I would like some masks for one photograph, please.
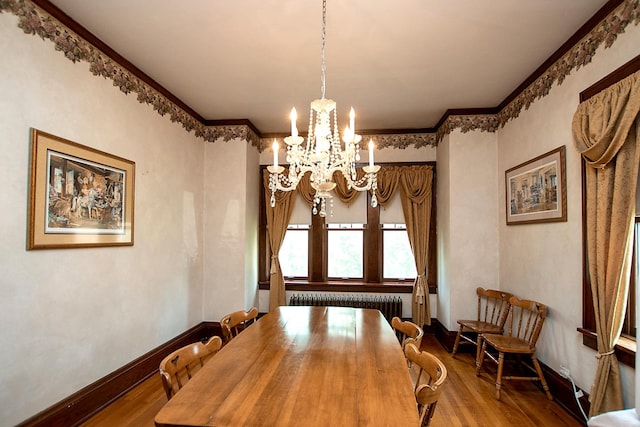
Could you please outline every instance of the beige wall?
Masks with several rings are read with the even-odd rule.
[[[258,150],[243,141],[235,140],[225,142],[220,140],[213,143],[205,143],[205,171],[204,190],[205,194],[204,221],[205,225],[204,232],[205,249],[204,266],[203,320],[217,321],[228,312],[249,308],[257,304],[257,232],[259,199],[257,194],[259,183]]]
[[[439,273],[438,286],[438,320],[449,330],[457,330],[457,320],[463,318],[467,319],[476,317],[476,298],[475,290],[479,285],[488,288],[499,288],[498,271],[498,245],[496,192],[497,188],[497,137],[495,133],[454,131],[444,139],[438,147],[438,186],[437,190]]]
[[[595,352],[582,345],[582,337],[576,330],[582,323],[582,212],[580,158],[572,142],[571,129],[572,116],[577,108],[579,93],[621,65],[638,55],[640,43],[640,26],[628,26],[625,33],[620,35],[611,49],[600,48],[591,63],[569,75],[562,85],[553,88],[548,96],[536,102],[498,132],[498,166],[499,260],[501,289],[510,290],[522,298],[538,300],[549,306],[549,315],[539,341],[539,359],[556,371],[563,365],[569,368],[578,386],[589,391],[592,383],[596,365]],[[506,226],[504,203],[504,171],[519,164],[562,145],[567,147],[567,202],[568,222]],[[634,407],[634,371],[623,365],[625,405]]]
[[[0,335],[0,426],[14,425],[138,357],[202,321],[203,187],[203,165],[204,143],[146,105],[139,104],[134,94],[124,95],[107,80],[90,74],[87,63],[74,64],[54,49],[52,43],[24,33],[17,27],[17,18],[10,14],[0,14],[0,181],[2,185],[0,204],[0,321],[3,326]],[[26,251],[26,239],[29,150],[29,131],[32,127],[136,162],[135,215],[135,246],[129,247]]]

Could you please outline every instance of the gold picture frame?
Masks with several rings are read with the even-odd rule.
[[[135,162],[130,161],[53,135],[36,129],[31,129],[31,149],[29,195],[29,216],[27,250],[40,249],[118,246],[133,246]]]
[[[565,162],[566,150],[565,146],[560,147],[510,169],[505,172],[506,214],[506,225],[524,224],[567,221],[567,207]]]

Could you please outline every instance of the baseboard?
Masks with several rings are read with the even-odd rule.
[[[432,327],[437,338],[441,345],[450,353],[452,352],[456,337],[457,331],[450,331],[441,323],[436,319],[432,319]],[[459,349],[462,352],[465,347]]]
[[[576,401],[572,384],[569,380],[565,378],[542,362],[540,364],[554,400],[576,419],[586,425],[586,423]],[[584,395],[578,399],[584,411],[588,416],[590,408],[589,394],[585,391],[578,388],[576,390],[581,390]]]
[[[18,427],[34,426],[61,427],[77,426],[82,423],[146,379],[157,372],[159,364],[166,355],[181,347],[200,340],[204,340],[214,335],[219,335],[221,331],[218,322],[202,322],[167,342],[159,346],[140,357],[55,404],[33,416],[19,424]]]
[[[539,361],[551,393],[555,401],[577,420],[584,424],[584,418],[578,406],[574,396],[573,386],[570,381],[540,361]],[[458,331],[450,331],[442,324],[437,319],[433,319],[431,327],[439,343],[451,354],[456,336]],[[589,396],[583,389],[584,394],[580,399],[581,404],[584,412],[588,414],[590,405],[588,400]],[[475,346],[460,346],[458,352],[472,351],[475,352]],[[535,385],[542,387],[538,382],[534,382]]]

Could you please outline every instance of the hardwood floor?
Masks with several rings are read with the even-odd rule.
[[[433,427],[445,426],[454,427],[489,426],[493,427],[512,426],[524,427],[555,426],[579,427],[586,425],[574,418],[554,401],[548,401],[542,390],[532,383],[524,381],[506,381],[503,386],[501,400],[496,401],[494,380],[495,368],[488,363],[489,373],[485,369],[480,376],[476,377],[473,356],[469,353],[460,353],[454,358],[438,343],[434,336],[429,335],[424,337],[422,349],[433,353],[443,361],[448,370],[448,376],[443,393],[438,403],[431,425]],[[119,426],[154,427],[154,416],[166,402],[159,375],[154,375],[83,424],[82,427],[104,427]]]

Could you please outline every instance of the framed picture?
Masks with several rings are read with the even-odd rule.
[[[512,168],[505,172],[506,206],[506,225],[525,224],[543,222],[558,222],[567,221],[565,162],[565,145]]]
[[[134,187],[135,163],[130,161],[32,128],[31,133],[31,153],[29,195],[28,249],[68,248],[133,245]]]

